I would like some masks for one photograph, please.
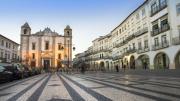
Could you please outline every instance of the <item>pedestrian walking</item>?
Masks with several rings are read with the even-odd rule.
[[[147,68],[147,64],[148,63],[144,62],[144,67],[145,71]]]
[[[119,72],[119,68],[117,64],[116,67],[116,72]]]
[[[125,72],[126,66],[126,65],[123,65],[123,69]]]

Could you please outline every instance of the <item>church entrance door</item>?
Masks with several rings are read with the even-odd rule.
[[[44,69],[45,71],[49,71],[50,69],[50,60],[44,60]]]

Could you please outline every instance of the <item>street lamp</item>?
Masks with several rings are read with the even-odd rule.
[[[70,60],[69,62],[70,58],[69,55],[70,57],[70,45],[75,45],[73,44],[69,44],[69,40],[67,44],[61,44],[65,46],[66,45],[68,45],[68,56],[64,56],[69,59],[68,60],[67,63],[68,61],[67,65],[68,69],[69,67],[70,62],[69,64]],[[64,47],[63,46],[59,49],[64,50]],[[73,49],[74,52],[76,48],[75,47],[71,48]],[[72,55],[72,52],[71,53]]]

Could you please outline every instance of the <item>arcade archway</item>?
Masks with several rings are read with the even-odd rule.
[[[105,66],[104,62],[100,62],[100,70],[103,71],[105,67]]]
[[[140,55],[137,60],[137,64],[139,69],[149,69],[150,65],[150,61],[149,56],[145,54],[146,55]]]
[[[132,56],[130,58],[130,69],[135,69],[135,58],[136,57]]]
[[[155,56],[154,61],[154,65],[155,69],[169,69],[169,58],[167,54],[163,53],[159,53]]]
[[[176,69],[180,69],[180,51],[176,54],[175,59],[175,67]]]

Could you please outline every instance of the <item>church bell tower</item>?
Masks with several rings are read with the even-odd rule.
[[[21,26],[21,30],[20,35],[21,35],[20,40],[20,56],[22,63],[28,65],[29,63],[29,58],[28,60],[29,55],[28,51],[29,53],[28,49],[29,51],[29,37],[31,34],[31,29],[28,23],[26,22],[25,24]]]
[[[72,65],[72,30],[68,24],[64,30],[64,42],[65,46],[64,44],[65,47],[64,52],[65,56],[64,56],[67,61],[67,68],[70,68]]]

